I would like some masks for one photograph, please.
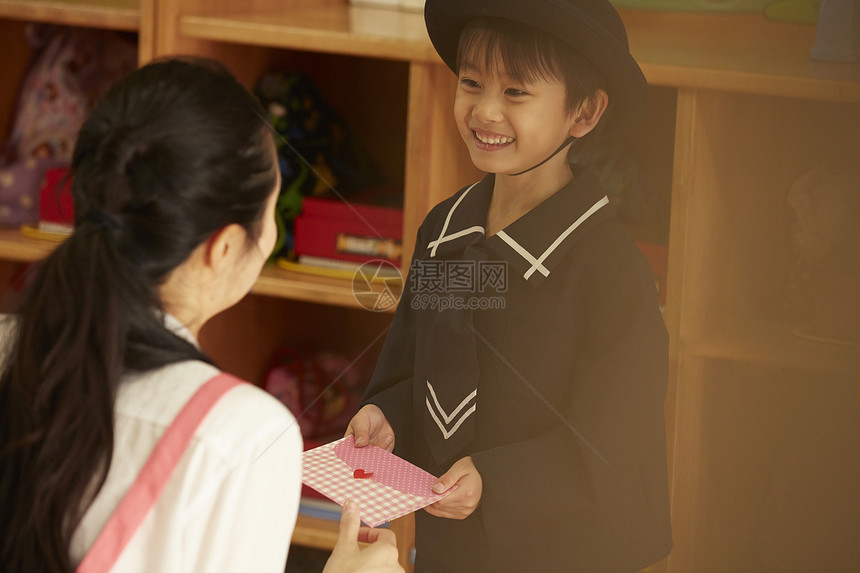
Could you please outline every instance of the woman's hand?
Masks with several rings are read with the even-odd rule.
[[[361,526],[356,502],[347,501],[344,505],[337,542],[327,562],[323,573],[405,573],[398,561],[395,533],[386,529],[373,529]],[[359,546],[359,542],[371,544],[363,548]]]
[[[470,456],[458,460],[444,475],[442,475],[432,489],[436,493],[442,493],[455,485],[458,487],[452,493],[443,499],[425,508],[427,512],[434,516],[452,519],[464,519],[473,513],[478,506],[482,496],[482,479]]]
[[[358,411],[350,422],[343,437],[354,435],[355,447],[363,447],[369,445],[374,445],[390,452],[394,449],[395,438],[393,430],[381,409],[373,404],[367,404]]]

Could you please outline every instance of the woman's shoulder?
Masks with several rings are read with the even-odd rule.
[[[196,439],[216,454],[227,459],[243,453],[250,455],[259,454],[278,440],[281,447],[301,450],[301,436],[294,416],[275,398],[263,390],[249,383],[242,383],[228,391],[209,411],[195,434]],[[216,367],[197,361],[185,361],[160,368],[150,372],[126,377],[118,392],[116,406],[117,417],[136,425],[146,425],[157,428],[166,428],[198,389],[210,379],[222,373]]]
[[[201,428],[202,435],[217,440],[217,444],[212,444],[228,456],[232,456],[241,451],[256,458],[271,449],[281,452],[286,451],[299,455],[303,444],[299,426],[295,417],[283,404],[270,394],[260,388],[249,383],[244,383],[232,389],[210,413],[205,423]]]

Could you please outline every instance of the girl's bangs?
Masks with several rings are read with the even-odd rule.
[[[461,35],[458,51],[457,64],[458,71],[463,69],[484,70],[496,75],[504,74],[516,82],[526,84],[539,80],[548,81],[564,81],[559,64],[559,55],[555,43],[534,31],[524,31],[520,25],[516,27],[504,20],[494,20],[480,19],[468,24]]]

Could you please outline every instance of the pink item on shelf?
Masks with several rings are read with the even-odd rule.
[[[375,446],[355,448],[353,435],[307,451],[303,455],[303,483],[326,496],[342,506],[347,499],[353,499],[358,505],[361,518],[368,526],[374,527],[415,511],[446,497],[454,488],[441,494],[434,494],[431,489],[438,479],[427,472],[395,455]]]

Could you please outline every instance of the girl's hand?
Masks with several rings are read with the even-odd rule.
[[[343,437],[354,435],[355,447],[363,447],[369,445],[374,445],[390,452],[394,449],[395,438],[393,430],[380,408],[373,404],[367,404],[358,411],[350,422]]]
[[[482,479],[471,457],[465,457],[456,462],[437,482],[432,488],[435,493],[442,493],[457,484],[457,489],[443,499],[425,508],[427,512],[434,516],[452,519],[464,519],[473,513],[478,506],[482,495]]]
[[[373,529],[361,526],[356,503],[348,500],[344,505],[337,542],[322,573],[405,573],[398,561],[398,554],[395,534],[388,529]],[[371,544],[362,548],[357,544],[360,542]]]

